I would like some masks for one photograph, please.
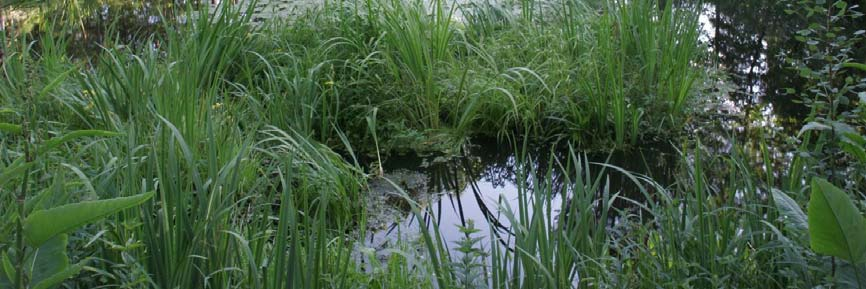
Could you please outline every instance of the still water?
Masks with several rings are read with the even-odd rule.
[[[390,157],[384,165],[386,172],[384,178],[370,181],[371,191],[368,195],[368,226],[372,231],[364,241],[364,245],[379,252],[402,241],[411,241],[419,239],[421,227],[437,228],[447,246],[456,247],[455,243],[467,235],[460,229],[472,223],[480,231],[472,235],[486,249],[495,244],[507,247],[513,242],[510,219],[507,212],[517,216],[520,195],[548,198],[551,213],[558,215],[563,202],[563,195],[570,195],[569,179],[575,177],[574,171],[567,168],[569,160],[574,161],[579,158],[581,162],[589,163],[592,176],[602,174],[610,184],[609,190],[639,201],[643,196],[625,174],[609,169],[605,169],[596,163],[608,163],[617,164],[627,171],[641,172],[663,183],[673,176],[679,154],[673,151],[666,151],[664,145],[626,152],[610,154],[593,154],[569,155],[568,149],[536,150],[517,155],[514,148],[499,146],[493,143],[481,141],[475,145],[469,147],[463,155],[451,157],[435,156],[420,157],[416,155]],[[394,188],[395,184],[422,209],[420,217],[410,211],[410,207],[400,191]],[[542,196],[534,192],[535,185],[547,181],[553,194]],[[629,205],[624,201],[616,201],[613,206],[625,207]]]

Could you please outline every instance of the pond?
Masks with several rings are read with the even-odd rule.
[[[801,45],[788,34],[799,22],[784,13],[784,5],[775,1],[737,1],[705,0],[700,20],[703,31],[701,39],[706,45],[710,59],[727,77],[718,84],[723,93],[702,121],[690,129],[695,136],[710,147],[712,153],[727,154],[736,147],[741,148],[761,167],[760,144],[765,143],[776,167],[783,167],[791,156],[787,138],[799,127],[806,112],[802,106],[793,101],[797,97],[785,94],[786,88],[796,88],[801,81],[784,60],[786,56],[796,56]],[[464,237],[459,228],[472,221],[486,244],[490,244],[488,226],[502,243],[507,243],[510,231],[508,218],[503,217],[502,207],[516,208],[517,192],[534,178],[551,176],[522,176],[518,163],[530,163],[543,168],[552,160],[568,157],[561,151],[529,152],[530,162],[518,162],[513,147],[504,147],[483,141],[474,143],[463,155],[453,157],[408,155],[389,157],[383,166],[386,178],[398,185],[425,210],[420,220],[410,212],[408,204],[388,182],[381,179],[372,180],[368,200],[370,233],[364,245],[373,248],[385,248],[396,241],[416,239],[420,225],[438,227],[444,241],[450,245]],[[171,11],[170,5],[160,1],[139,1],[103,4],[96,9],[81,9],[97,13],[80,15],[72,20],[79,21],[84,29],[73,35],[74,47],[81,55],[98,50],[98,44],[106,37],[118,36],[129,42],[160,29],[159,21],[162,11]],[[605,162],[639,174],[645,174],[662,184],[672,182],[677,169],[677,163],[683,159],[674,144],[660,141],[631,151],[612,154],[596,153],[585,155],[590,161]],[[284,17],[310,6],[315,1],[260,1],[253,10],[252,20],[259,21],[272,17]],[[640,198],[639,193],[625,176],[610,173],[611,189],[633,198]],[[23,15],[13,13],[8,17],[12,21],[19,21],[32,28],[41,24]],[[555,194],[551,202],[558,205],[565,200]],[[114,29],[115,34],[107,34],[107,27]],[[553,182],[564,182],[561,176]]]
[[[787,66],[784,57],[798,52],[799,43],[787,34],[799,22],[783,13],[784,6],[774,1],[706,1],[700,19],[703,32],[701,39],[707,46],[711,58],[727,76],[725,85],[730,85],[729,91],[717,100],[716,111],[710,111],[705,122],[692,128],[694,135],[709,147],[711,153],[728,154],[737,147],[752,158],[754,167],[763,166],[760,145],[765,143],[774,168],[784,170],[792,155],[788,137],[795,134],[807,112],[803,106],[794,102],[797,96],[785,94],[787,88],[798,88],[800,77]],[[476,237],[481,237],[486,247],[490,244],[488,226],[502,244],[509,243],[509,219],[503,216],[502,208],[515,209],[521,182],[531,183],[534,176],[520,176],[514,148],[481,143],[468,150],[468,154],[457,158],[405,156],[391,158],[384,164],[385,176],[404,188],[425,210],[420,220],[405,207],[402,211],[372,209],[371,214],[373,232],[365,242],[368,247],[380,249],[399,240],[417,238],[420,224],[438,228],[449,247],[466,236],[460,229],[470,221],[481,230]],[[601,153],[587,155],[590,162],[605,162],[638,174],[648,175],[661,184],[668,185],[674,180],[678,164],[683,158],[672,143],[645,144],[630,152],[619,152],[612,155]],[[641,198],[638,188],[624,175],[608,171],[612,190],[630,198]],[[542,170],[549,159],[566,159],[565,153],[535,152],[531,157]],[[375,197],[394,194],[387,185],[374,180]],[[558,194],[551,200],[555,209],[563,201]],[[621,201],[620,206],[630,205]],[[562,182],[564,177],[553,181]]]

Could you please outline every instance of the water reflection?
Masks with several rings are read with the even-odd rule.
[[[790,66],[785,59],[785,55],[793,57],[800,56],[802,45],[791,36],[802,24],[802,20],[788,15],[783,10],[787,9],[785,1],[773,1],[753,0],[739,1],[711,0],[706,2],[701,20],[705,34],[704,40],[708,41],[712,53],[721,68],[727,71],[738,88],[734,95],[737,105],[746,110],[760,108],[760,104],[771,104],[775,113],[785,117],[794,117],[801,118],[806,112],[802,106],[793,102],[795,96],[785,94],[785,88],[799,88],[803,81],[796,73],[792,73]]]
[[[564,200],[562,195],[571,196],[571,181],[575,173],[567,171],[569,156],[567,149],[539,150],[520,155],[513,153],[514,149],[487,143],[472,148],[463,156],[450,158],[406,156],[390,158],[384,166],[387,170],[386,177],[405,190],[409,197],[418,202],[423,209],[420,219],[410,212],[408,207],[388,182],[383,180],[372,180],[370,198],[377,202],[389,203],[391,208],[400,208],[390,211],[377,204],[368,205],[372,232],[365,241],[365,246],[381,251],[400,241],[411,241],[419,239],[421,225],[430,229],[436,228],[447,246],[452,246],[466,236],[460,229],[471,222],[482,231],[473,236],[481,239],[485,249],[497,243],[505,248],[511,248],[513,234],[511,230],[511,223],[505,212],[533,215],[533,211],[519,212],[520,193],[535,198],[547,198],[553,219],[557,219],[558,211]],[[591,163],[595,162],[616,164],[626,170],[648,175],[660,181],[672,180],[679,157],[667,144],[629,152],[583,156],[589,161],[593,175],[603,174],[609,182],[609,191],[640,202],[645,197],[626,175],[611,169],[602,172],[603,167]],[[617,199],[613,206],[623,209],[638,209],[624,199]],[[534,192],[535,184],[549,184],[551,195]]]
[[[768,173],[779,175],[788,167],[793,156],[790,152],[795,150],[795,144],[791,137],[796,134],[808,112],[807,108],[797,101],[801,96],[788,93],[789,88],[799,92],[805,82],[791,66],[786,59],[802,57],[803,47],[793,36],[804,24],[803,20],[784,13],[793,3],[782,1],[747,0],[742,1],[711,0],[705,1],[700,19],[703,35],[700,40],[707,44],[711,61],[727,74],[728,82],[732,85],[725,98],[717,100],[719,109],[710,113],[709,119],[695,123],[693,129],[697,138],[716,143],[708,145],[713,153],[728,154],[735,149],[741,150],[754,168],[763,168],[764,153],[772,163],[771,167],[778,171]]]
[[[179,12],[177,8],[184,6],[183,2],[152,0],[121,1],[113,0],[100,0],[96,1],[64,1],[60,3],[49,2],[42,8],[28,8],[6,11],[5,23],[9,28],[18,32],[32,33],[38,38],[41,33],[49,32],[64,36],[68,42],[69,54],[76,56],[90,55],[101,50],[99,46],[116,41],[120,44],[134,44],[153,35],[162,33],[161,19],[174,19]]]

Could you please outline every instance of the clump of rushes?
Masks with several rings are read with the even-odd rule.
[[[621,34],[621,53],[631,61],[628,65],[636,80],[634,91],[635,95],[643,98],[638,104],[649,109],[660,109],[667,112],[668,116],[660,115],[654,117],[670,118],[670,121],[678,121],[685,111],[685,107],[693,93],[692,89],[696,81],[701,75],[701,71],[694,66],[700,55],[700,47],[697,43],[700,32],[697,9],[702,9],[692,4],[683,4],[685,7],[675,7],[673,1],[639,1],[632,3],[612,2],[608,5],[610,13],[618,20],[616,28]]]
[[[575,78],[581,83],[578,98],[570,102],[569,111],[586,111],[580,107],[588,105],[588,113],[593,116],[591,122],[603,136],[610,130],[616,144],[620,146],[627,143],[635,144],[645,131],[660,131],[681,128],[682,118],[688,111],[686,104],[690,103],[695,95],[694,83],[702,75],[695,65],[699,59],[697,7],[688,6],[674,8],[672,2],[640,1],[635,2],[608,1],[597,21],[590,21],[596,44],[576,52],[587,60],[581,62],[582,66],[575,69]],[[571,3],[566,11],[581,11],[586,9]],[[584,114],[572,114],[572,123],[579,123]],[[570,14],[562,16],[571,22],[580,21]],[[575,25],[568,25],[569,31],[576,30]]]
[[[426,7],[426,2],[418,0],[408,1],[391,0],[387,2],[384,0],[377,3],[381,6],[380,29],[384,32],[383,39],[389,68],[394,77],[409,89],[408,93],[403,92],[401,104],[411,109],[407,116],[419,127],[427,129],[439,129],[442,100],[444,91],[438,85],[438,76],[443,65],[447,65],[451,59],[452,48],[451,44],[454,33],[451,28],[454,7],[446,8],[445,0],[432,0],[432,11]]]

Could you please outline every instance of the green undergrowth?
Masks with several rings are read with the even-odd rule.
[[[293,127],[332,147],[340,143],[337,131],[342,131],[353,144],[366,150],[375,143],[364,120],[375,111],[380,150],[455,150],[471,136],[504,137],[508,135],[528,135],[541,142],[570,139],[585,148],[630,147],[648,138],[675,138],[702,95],[695,83],[706,77],[700,63],[703,56],[697,40],[697,13],[693,8],[639,4],[613,4],[589,7],[580,2],[562,2],[570,13],[554,13],[528,20],[513,16],[492,4],[457,7],[443,0],[425,4],[417,1],[371,1],[330,6],[328,11],[312,10],[296,19],[268,21],[250,34],[250,43],[236,61],[237,74],[230,76],[244,96],[231,100],[238,106],[254,110],[256,119],[284,128]]]
[[[79,272],[62,279],[68,288],[430,288],[813,288],[837,284],[837,260],[811,251],[803,238],[804,229],[786,214],[801,209],[814,170],[804,174],[801,156],[793,159],[790,170],[754,169],[747,156],[735,148],[726,156],[712,156],[701,146],[687,148],[673,182],[663,184],[608,164],[587,161],[578,151],[595,148],[628,149],[659,138],[677,140],[705,93],[698,84],[709,78],[698,39],[697,7],[666,1],[518,1],[517,8],[488,3],[454,7],[453,3],[373,0],[333,3],[291,19],[252,23],[252,7],[220,6],[213,11],[184,12],[186,23],[162,22],[164,33],[143,36],[132,44],[110,39],[86,58],[67,55],[71,42],[53,31],[75,31],[75,26],[53,27],[36,39],[27,34],[3,34],[0,102],[0,217],[0,285],[38,289],[37,283],[20,276],[40,276],[37,251],[23,244],[23,218],[36,211],[78,202],[142,196],[153,198],[63,235],[52,248],[66,247]],[[403,244],[390,250],[386,261],[358,243],[367,236],[364,202],[369,180],[383,175],[358,161],[363,157],[399,151],[458,153],[473,136],[522,141],[514,150],[519,199],[498,209],[513,227],[504,247],[497,239],[484,244],[475,235],[490,228],[462,227],[463,239],[449,244],[436,228],[420,229],[419,247]],[[528,144],[569,143],[568,154],[547,161],[548,167],[533,167]],[[627,178],[640,194],[628,197],[611,188],[611,177]],[[403,193],[412,214],[421,219],[425,209]],[[845,148],[856,155],[859,142],[853,131]],[[553,175],[565,171],[566,186],[553,185]],[[863,265],[838,263],[840,271]],[[553,195],[567,201],[553,204]]]

